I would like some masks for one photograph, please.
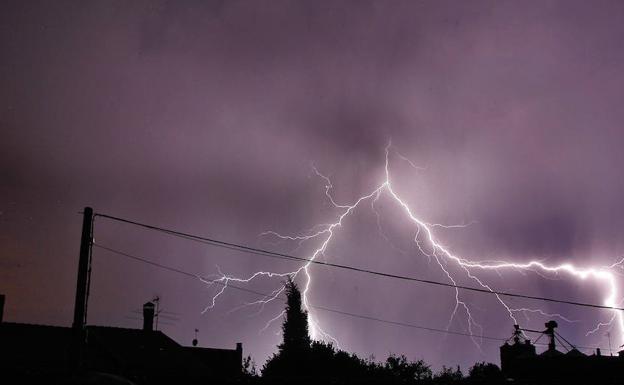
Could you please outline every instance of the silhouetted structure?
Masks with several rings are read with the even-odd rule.
[[[64,376],[68,370],[70,345],[72,341],[72,332],[71,328],[42,325],[34,325],[2,322],[0,326],[0,345],[1,369],[3,381],[8,378],[19,378],[27,382],[38,377],[58,378]]]
[[[210,369],[211,373],[214,373],[216,378],[237,378],[241,373],[241,365],[243,357],[242,343],[237,343],[235,350],[227,349],[204,348],[198,347],[184,347],[184,350]]]
[[[545,324],[546,329],[542,331],[523,329],[516,325],[512,336],[500,349],[501,367],[504,377],[517,383],[545,384],[560,383],[624,384],[624,351],[619,352],[619,356],[602,356],[599,348],[593,355],[587,355],[581,352],[556,332],[557,322],[550,321]],[[523,331],[540,333],[548,338],[547,350],[538,354],[535,347],[529,339],[525,338]],[[556,349],[558,341],[566,351],[565,353]]]
[[[5,300],[5,296],[4,294],[0,294],[0,324],[3,320],[4,308]]]
[[[152,331],[154,330],[154,326],[155,306],[153,302],[148,302],[143,305],[143,330],[148,331]]]
[[[186,347],[182,346],[160,331],[153,330],[154,303],[149,302],[144,305],[144,329],[136,329],[100,326],[85,326],[86,342],[83,352],[83,370],[89,372],[100,372],[128,379],[137,384],[205,383],[218,380],[222,382],[240,377],[242,361],[242,344],[238,343],[235,350]],[[72,349],[75,335],[73,328],[31,324],[9,323],[0,323],[0,355],[3,359],[0,366],[2,377],[24,380],[54,382],[68,377],[72,371],[73,365]]]
[[[83,219],[79,259],[76,285],[76,289],[74,311],[74,318],[72,326],[77,332],[82,331],[86,324],[87,309],[91,263],[91,257],[93,233],[93,209],[90,207],[85,207],[83,213]]]

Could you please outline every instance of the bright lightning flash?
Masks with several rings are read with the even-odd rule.
[[[402,210],[415,227],[414,242],[422,254],[435,261],[449,282],[455,285],[457,278],[451,274],[447,267],[449,263],[456,265],[471,280],[485,290],[495,291],[474,274],[475,270],[493,271],[498,272],[505,270],[525,271],[534,272],[545,278],[547,274],[555,274],[564,273],[571,278],[580,280],[593,279],[604,286],[605,294],[603,305],[615,308],[623,299],[619,298],[616,275],[622,275],[614,269],[623,269],[624,259],[609,266],[591,267],[578,267],[571,263],[567,263],[551,266],[536,260],[524,262],[490,261],[472,261],[455,254],[439,242],[434,234],[433,228],[450,228],[465,227],[475,222],[462,225],[446,225],[429,223],[417,217],[412,209],[393,187],[390,169],[390,161],[391,153],[417,170],[423,170],[407,158],[392,149],[391,143],[385,148],[385,179],[367,194],[360,197],[351,204],[338,204],[331,193],[333,186],[329,178],[313,167],[315,174],[325,182],[325,194],[331,205],[340,212],[334,222],[315,226],[305,234],[297,235],[282,235],[271,230],[261,234],[265,236],[273,236],[281,240],[296,241],[300,247],[304,242],[315,241],[319,244],[307,259],[310,260],[293,271],[282,273],[260,271],[244,278],[227,275],[218,270],[219,274],[214,281],[203,280],[208,286],[218,282],[222,285],[203,312],[214,308],[219,297],[224,294],[230,283],[245,284],[263,278],[278,280],[279,286],[267,296],[256,301],[244,304],[241,306],[260,306],[260,313],[266,304],[276,300],[284,292],[283,281],[286,276],[293,278],[304,275],[304,284],[302,292],[303,304],[308,312],[312,338],[330,340],[338,345],[338,341],[322,329],[315,317],[309,298],[313,278],[309,268],[317,258],[324,254],[338,231],[343,225],[343,221],[363,203],[369,201],[376,216],[381,235],[387,240],[387,236],[382,232],[378,213],[374,205],[383,194],[391,198]],[[469,304],[462,300],[459,289],[455,288],[454,293],[455,304],[450,314],[447,331],[459,311],[465,315],[468,330],[473,337],[473,341],[480,349],[475,328],[482,332],[482,328],[475,320],[471,312]],[[556,317],[568,322],[577,322],[558,314],[547,313],[539,309],[521,308],[512,308],[497,294],[493,294],[500,305],[513,322],[517,324],[516,313],[536,313],[546,317]],[[620,336],[624,335],[624,321],[622,312],[614,309],[608,322],[598,323],[587,335],[593,334],[603,327],[612,327],[615,322],[620,331]],[[263,330],[282,317],[282,312],[267,322]]]

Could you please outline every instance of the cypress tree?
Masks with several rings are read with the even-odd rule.
[[[301,294],[297,286],[290,277],[285,283],[285,291],[287,298],[284,321],[282,326],[283,336],[283,341],[278,347],[278,352],[271,357],[265,364],[262,371],[263,377],[270,378],[288,378],[292,379],[296,378],[309,377],[310,373],[309,368],[309,364],[311,345],[308,328],[308,313],[302,309],[302,301]]]
[[[289,276],[285,286],[285,292],[287,297],[286,316],[282,326],[283,336],[283,342],[279,347],[281,351],[287,354],[295,354],[303,352],[310,348],[311,340],[309,336],[308,319],[308,313],[302,309],[302,299],[300,290]]]

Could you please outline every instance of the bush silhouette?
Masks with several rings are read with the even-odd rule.
[[[477,362],[474,366],[470,368],[469,373],[469,379],[471,384],[494,384],[502,382],[504,378],[500,369],[497,365],[491,363],[481,362]]]

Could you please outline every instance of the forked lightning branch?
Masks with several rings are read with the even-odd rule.
[[[376,203],[383,195],[394,201],[414,226],[415,234],[413,241],[420,253],[434,261],[449,282],[456,286],[459,279],[457,275],[452,274],[448,264],[454,264],[465,277],[484,289],[493,293],[501,308],[516,325],[518,313],[535,313],[551,317],[557,317],[565,321],[575,322],[561,315],[548,313],[538,308],[513,308],[502,299],[489,284],[475,274],[476,271],[526,270],[544,276],[548,274],[561,274],[572,280],[595,280],[602,288],[603,306],[616,308],[622,301],[619,286],[617,269],[622,267],[623,260],[608,266],[578,266],[570,262],[552,266],[537,260],[519,261],[508,261],[503,258],[497,261],[489,262],[473,261],[453,252],[440,243],[434,232],[434,228],[455,227],[464,227],[468,225],[456,225],[448,226],[428,222],[418,217],[416,212],[394,188],[391,170],[391,161],[407,162],[413,169],[420,170],[414,163],[396,151],[389,143],[385,150],[385,173],[380,184],[350,204],[338,203],[332,194],[333,185],[330,179],[314,168],[314,172],[325,184],[325,196],[338,213],[333,222],[315,225],[312,230],[304,234],[284,235],[274,231],[266,231],[263,235],[300,243],[316,243],[314,250],[296,270],[284,273],[268,271],[259,271],[247,277],[240,277],[224,273],[218,270],[219,276],[213,280],[202,280],[210,286],[216,282],[222,285],[210,300],[204,312],[214,308],[221,296],[225,294],[230,283],[247,284],[261,278],[275,279],[276,287],[269,295],[254,302],[246,303],[242,306],[260,306],[261,311],[266,304],[278,299],[285,290],[283,283],[286,276],[294,278],[303,275],[303,302],[308,312],[312,337],[325,339],[338,343],[317,320],[309,299],[310,294],[315,282],[310,267],[318,257],[324,254],[335,239],[340,236],[340,231],[346,218],[359,209],[368,208],[373,210],[379,222],[380,213],[375,208]],[[475,336],[474,343],[479,347],[478,335],[482,333],[482,329],[472,313],[470,304],[463,298],[459,288],[454,288],[454,305],[450,312],[447,331],[453,321],[460,313],[464,315],[469,333]],[[612,313],[607,321],[598,323],[587,335],[597,332],[601,328],[615,325],[619,330],[620,340],[624,334],[624,320],[621,312],[613,308]],[[281,318],[282,312],[267,321],[264,329]]]

